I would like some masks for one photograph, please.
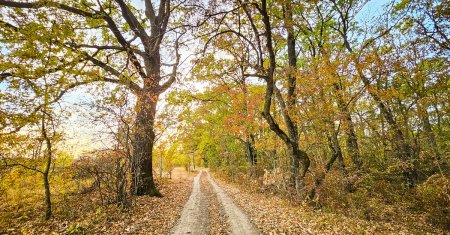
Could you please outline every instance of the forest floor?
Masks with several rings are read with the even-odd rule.
[[[354,217],[350,217],[319,210],[306,205],[292,203],[287,200],[268,193],[256,192],[240,185],[224,181],[216,176],[216,182],[223,188],[225,193],[231,197],[243,210],[249,217],[254,225],[255,224],[262,234],[446,234],[446,232],[435,228],[430,225],[422,225],[412,222],[408,224],[400,222],[370,221]],[[399,217],[404,216],[399,213]]]
[[[423,234],[444,233],[440,231],[433,231],[432,227],[415,226],[401,223],[374,221],[365,220],[313,209],[309,206],[292,203],[275,195],[251,190],[247,187],[227,182],[205,170],[200,169],[196,172],[187,172],[182,168],[177,168],[173,171],[172,179],[164,179],[157,185],[164,197],[139,197],[135,199],[131,208],[125,211],[115,205],[100,206],[94,202],[95,195],[74,196],[54,203],[54,217],[46,222],[42,217],[43,208],[32,204],[26,208],[10,208],[0,205],[0,234],[376,234]]]
[[[171,179],[163,178],[163,180],[158,180],[158,188],[164,197],[146,197],[148,196],[137,197],[133,202],[131,208],[125,210],[113,204],[106,206],[99,206],[99,196],[95,193],[67,196],[61,199],[55,194],[53,205],[53,218],[45,222],[43,216],[43,205],[39,202],[29,205],[13,206],[4,204],[0,204],[0,234],[168,234],[180,216],[184,205],[188,199],[192,189],[192,179],[197,173],[187,172],[182,168],[177,168],[173,171]]]
[[[193,190],[189,200],[184,207],[182,215],[177,225],[172,229],[171,234],[287,234],[425,234],[442,233],[442,231],[435,230],[431,227],[415,226],[400,223],[379,221],[369,221],[318,210],[302,204],[294,204],[274,195],[260,192],[253,192],[241,185],[229,183],[217,177],[213,178],[207,170],[200,170],[199,174],[194,178]]]

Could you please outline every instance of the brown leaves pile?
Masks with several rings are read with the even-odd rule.
[[[257,192],[251,192],[241,189],[238,185],[227,183],[216,178],[216,180],[229,196],[231,196],[238,205],[246,212],[253,222],[263,234],[394,234],[413,234],[436,233],[431,226],[414,226],[390,222],[369,221],[335,214],[313,209],[304,205],[294,205],[285,200],[278,197]]]

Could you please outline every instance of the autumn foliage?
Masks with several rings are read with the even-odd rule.
[[[376,1],[355,0],[293,1],[288,0],[234,1],[212,0],[137,1],[115,0],[87,1],[65,0],[38,1],[0,0],[0,233],[149,233],[160,234],[169,232],[189,194],[192,174],[199,167],[205,167],[222,179],[229,193],[241,192],[235,199],[252,217],[263,233],[343,233],[448,232],[450,227],[450,17],[448,0],[404,0]],[[212,231],[224,233],[222,211],[208,185],[205,193],[211,200]],[[79,151],[71,145],[74,139],[81,143],[81,128],[90,128],[89,151]],[[84,124],[73,124],[72,120],[85,120]]]

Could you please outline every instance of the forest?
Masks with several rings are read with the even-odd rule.
[[[450,0],[25,0],[0,0],[0,234],[448,234],[450,229]]]

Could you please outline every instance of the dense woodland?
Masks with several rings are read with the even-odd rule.
[[[131,1],[125,0],[52,0],[38,1],[0,0],[0,231],[12,221],[24,223],[32,218],[58,221],[77,217],[77,203],[83,203],[86,211],[116,206],[119,214],[135,210],[141,197],[172,198],[159,189],[167,187],[172,170],[179,165],[191,170],[201,167],[207,168],[217,176],[251,191],[278,197],[296,206],[367,221],[388,221],[446,231],[450,228],[450,0],[399,0],[395,1],[339,0],[200,1],[190,0]],[[92,122],[104,127],[103,135],[109,137],[106,146],[76,155],[68,149],[66,120],[73,116],[81,118],[74,108],[63,104],[66,96],[71,93],[88,94],[94,98],[83,106]],[[65,233],[79,232],[89,228],[70,224]]]

